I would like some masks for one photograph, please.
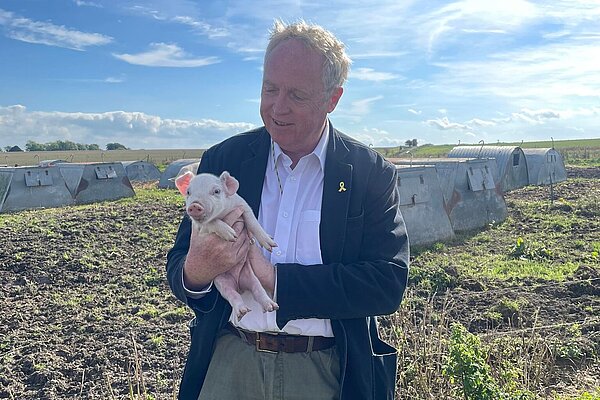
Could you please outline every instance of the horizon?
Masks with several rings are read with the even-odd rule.
[[[597,22],[600,17],[600,4],[594,1],[557,1],[550,4],[520,0],[501,3],[474,0],[422,2],[390,0],[367,4],[351,1],[334,1],[324,4],[295,1],[261,3],[261,8],[242,1],[117,1],[57,0],[49,3],[30,0],[5,0],[0,7],[0,48],[4,55],[0,70],[0,148],[17,145],[23,149],[28,139],[41,144],[61,140],[104,146],[114,141],[132,149],[205,149],[233,135],[262,125],[258,111],[262,73],[262,60],[270,28],[277,17],[289,23],[301,19],[324,26],[344,42],[353,63],[340,103],[330,117],[334,127],[370,146],[381,148],[403,146],[406,140],[417,139],[418,143],[435,145],[516,142],[580,140],[600,138],[600,73],[595,59],[600,50]]]

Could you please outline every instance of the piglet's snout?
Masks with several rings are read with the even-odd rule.
[[[187,214],[188,212],[189,216],[195,219],[201,219],[204,217],[205,211],[204,207],[199,203],[197,202],[192,202],[187,209]]]

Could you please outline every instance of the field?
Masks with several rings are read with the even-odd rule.
[[[74,162],[100,162],[133,161],[142,160],[154,163],[159,168],[177,159],[194,158],[200,158],[204,150],[200,149],[164,149],[160,150],[122,150],[100,151],[53,151],[31,152],[0,152],[0,165],[12,166],[17,165],[35,165],[44,160],[55,160],[59,159]],[[493,145],[509,145],[520,146],[524,148],[555,148],[561,152],[566,164],[586,166],[600,166],[600,139],[587,139],[583,140],[573,140],[512,143],[493,143]],[[426,144],[415,148],[397,147],[376,149],[386,157],[416,157],[444,157],[456,145],[434,145]]]
[[[570,165],[591,166],[600,166],[600,139],[584,139],[580,140],[546,141],[535,142],[495,143],[489,143],[489,145],[502,145],[519,146],[523,148],[556,148],[561,154],[566,164]],[[432,145],[427,144],[414,148],[389,148],[377,149],[387,157],[412,157],[416,158],[439,157],[445,157],[452,150],[455,145]]]
[[[381,320],[385,337],[399,349],[398,399],[600,399],[600,168],[570,168],[568,181],[555,185],[555,201],[550,201],[548,187],[528,187],[506,194],[510,217],[504,222],[459,236],[454,242],[413,249],[409,288],[400,310]],[[181,374],[189,342],[186,324],[192,314],[172,296],[165,279],[166,253],[171,246],[183,210],[181,197],[174,191],[155,189],[153,185],[136,186],[136,198],[90,205],[0,214],[0,399],[172,399]]]
[[[0,165],[6,165],[10,166],[37,165],[40,161],[47,160],[65,160],[71,162],[104,162],[127,161],[136,161],[141,160],[151,162],[160,167],[173,161],[178,159],[195,158],[199,159],[204,150],[196,149],[164,149],[162,150],[122,150],[100,151],[51,151],[29,152],[6,152],[0,153]]]

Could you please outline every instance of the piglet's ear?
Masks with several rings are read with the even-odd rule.
[[[236,193],[239,187],[239,182],[226,171],[225,171],[220,175],[220,179],[222,183],[225,190],[225,192],[227,196],[231,196]]]
[[[183,174],[179,176],[175,179],[175,184],[178,189],[183,196],[187,196],[187,190],[191,181],[191,179],[195,176],[193,172],[189,171],[188,171]]]

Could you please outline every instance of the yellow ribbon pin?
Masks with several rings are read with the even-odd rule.
[[[347,190],[345,187],[345,183],[342,181],[339,183],[339,187],[338,192],[343,192]]]

